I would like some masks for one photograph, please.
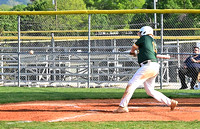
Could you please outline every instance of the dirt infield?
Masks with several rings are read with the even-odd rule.
[[[161,103],[159,103],[153,99],[131,99],[129,106],[130,113],[113,113],[112,111],[117,108],[120,101],[119,99],[90,100],[77,100],[55,101],[42,101],[26,102],[20,103],[4,104],[0,105],[0,121],[24,121],[28,122],[33,121],[45,121],[49,122],[66,121],[192,121],[196,120],[200,121],[200,99],[175,99],[179,101],[178,107],[174,111],[170,111],[170,108]]]

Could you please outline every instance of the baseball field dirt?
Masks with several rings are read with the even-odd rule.
[[[120,100],[118,99],[105,99],[101,100],[97,99],[76,100],[56,101],[36,101],[15,103],[3,104],[0,105],[0,121],[24,121],[28,122],[35,121],[56,122],[61,121],[193,121],[195,120],[200,121],[200,98],[195,99],[174,99],[180,102],[177,107],[174,111],[170,111],[170,108],[163,104],[158,102],[153,99],[132,99],[129,104],[129,113],[113,113],[113,110],[117,108],[119,104]]]

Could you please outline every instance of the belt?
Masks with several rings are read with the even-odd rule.
[[[145,64],[152,62],[154,62],[156,61],[147,60],[143,61],[141,64],[140,62],[140,67]]]

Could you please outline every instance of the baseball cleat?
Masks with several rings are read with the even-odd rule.
[[[171,101],[171,105],[170,106],[172,112],[178,104],[178,101],[172,99]]]
[[[129,112],[128,107],[117,107],[119,108],[113,111],[115,113],[125,113]]]

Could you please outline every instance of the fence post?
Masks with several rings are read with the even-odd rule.
[[[88,17],[88,86],[86,87],[90,88],[90,78],[91,74],[90,76],[91,69],[90,62],[90,44],[91,46],[90,41],[90,26],[91,22],[90,24],[91,20],[91,14],[89,14]]]
[[[20,15],[18,15],[18,87],[20,87],[20,75],[21,77],[20,72],[21,68],[20,67],[20,61],[21,63],[20,58],[20,34],[21,36],[20,31]]]
[[[179,39],[177,39],[177,52],[180,53],[180,50]],[[180,54],[178,54],[178,68],[180,68]]]
[[[163,83],[163,59],[161,59],[160,66],[160,89],[162,89]],[[163,14],[161,14],[161,55],[163,52]]]
[[[180,48],[179,39],[177,39],[177,49],[178,57],[177,55],[178,63],[178,68],[176,72],[177,72],[177,81],[178,83],[179,79],[178,71],[180,67],[180,53],[179,55],[180,51]]]
[[[51,78],[49,79],[52,81],[53,80],[55,83],[56,77],[55,73],[56,75],[55,65],[56,67],[55,60],[56,56],[54,55],[55,49],[55,44],[54,37],[54,33],[51,33],[51,44],[53,55],[51,56],[53,61],[53,70],[52,68],[53,72],[53,75],[50,76],[52,76],[52,80],[51,80]],[[49,66],[48,65],[48,67],[49,67]]]
[[[156,30],[157,28],[157,16],[156,15],[158,14],[154,13],[154,26]],[[156,9],[156,4],[157,0],[154,0],[154,9]],[[157,36],[157,31],[155,31],[155,36]]]

